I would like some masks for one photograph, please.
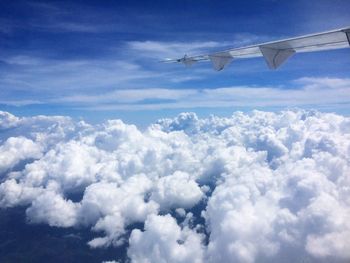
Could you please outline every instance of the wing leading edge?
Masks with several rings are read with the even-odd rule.
[[[211,61],[214,69],[218,71],[223,69],[235,59],[259,57],[263,56],[267,64],[270,69],[276,69],[284,63],[289,58],[296,53],[318,51],[336,49],[350,47],[350,27],[346,28],[319,33],[307,35],[286,39],[258,44],[239,48],[235,48],[204,55],[190,56],[185,55],[183,58],[177,59],[169,59],[162,61],[168,63],[182,63],[188,66],[200,61]]]

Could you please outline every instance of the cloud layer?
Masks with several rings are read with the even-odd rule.
[[[118,120],[110,120],[98,125],[91,125],[82,121],[77,122],[68,117],[50,117],[46,116],[18,117],[6,112],[0,112],[0,207],[27,206],[26,216],[29,223],[43,223],[58,227],[92,228],[96,235],[88,244],[93,248],[128,244],[128,255],[132,262],[291,262],[306,260],[313,262],[347,262],[350,258],[348,237],[350,233],[350,119],[340,115],[298,110],[277,113],[254,111],[248,115],[237,111],[229,118],[210,117],[206,119],[200,119],[193,113],[183,113],[172,119],[163,119],[143,130]]]

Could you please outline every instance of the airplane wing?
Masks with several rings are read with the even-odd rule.
[[[161,62],[170,63],[182,63],[188,66],[200,61],[211,61],[214,69],[220,71],[234,59],[258,57],[264,57],[269,68],[272,69],[276,69],[295,53],[319,51],[326,50],[350,47],[350,27],[346,28],[324,32],[275,41],[258,44],[244,47],[236,48],[220,51],[214,53],[194,56],[189,56],[185,55],[184,57],[177,59],[167,59]]]

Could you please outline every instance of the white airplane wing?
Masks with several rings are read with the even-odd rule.
[[[214,53],[194,56],[189,56],[185,55],[183,58],[175,59],[167,59],[161,62],[170,63],[182,63],[188,66],[200,61],[211,61],[215,70],[220,71],[234,59],[258,57],[263,56],[270,69],[276,69],[295,53],[319,51],[326,50],[350,47],[350,27],[341,29],[324,32],[275,41],[258,44],[244,47],[236,48],[220,51]]]

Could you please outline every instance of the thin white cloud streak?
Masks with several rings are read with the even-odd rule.
[[[44,102],[37,100],[0,100],[0,104],[6,105],[19,107],[29,105],[43,104]]]
[[[295,81],[300,86],[291,90],[284,87],[279,87],[275,88],[271,87],[232,87],[213,89],[166,89],[162,88],[152,89],[132,89],[118,90],[102,95],[77,95],[43,101],[36,100],[0,101],[4,104],[20,106],[25,105],[45,103],[58,103],[78,105],[89,110],[89,105],[93,106],[95,110],[149,110],[179,108],[220,107],[247,106],[248,107],[270,107],[317,106],[321,107],[329,105],[339,106],[350,103],[350,79],[316,78],[303,78]],[[142,100],[168,100],[172,102],[166,103],[161,102],[150,104],[142,104]]]
[[[56,91],[65,90],[71,92],[93,89],[101,89],[113,87],[124,86],[131,82],[135,83],[139,80],[159,77],[160,73],[150,71],[144,69],[139,65],[126,60],[122,61],[117,59],[103,60],[65,60],[43,59],[27,56],[17,56],[15,57],[5,58],[1,59],[10,65],[18,67],[13,71],[3,73],[0,84],[5,90],[12,89],[21,89],[27,93],[45,91],[49,96],[58,92]]]
[[[99,25],[87,23],[79,22],[61,22],[60,21],[50,24],[34,24],[30,25],[37,29],[50,31],[63,32],[69,32],[90,33],[94,33],[99,34],[108,32],[112,32],[119,31],[116,29],[117,25],[113,25],[103,24]]]
[[[116,89],[111,87],[117,85],[123,87],[137,82],[142,85],[142,80],[156,78],[161,76],[170,78],[174,81],[187,81],[198,78],[196,74],[192,76],[175,76],[175,74],[148,71],[136,64],[129,62],[121,62],[84,61],[48,63],[47,61],[23,56],[8,58],[7,63],[26,67],[19,78],[18,73],[13,75],[9,74],[2,79],[3,85],[24,86],[34,91],[45,90],[49,91],[47,98],[29,99],[14,99],[0,100],[2,104],[19,106],[44,103],[62,104],[77,108],[99,110],[149,110],[208,107],[295,107],[308,106],[323,107],[333,105],[332,107],[342,107],[350,103],[350,79],[344,78],[326,78],[306,77],[294,80],[287,84],[275,87],[243,86],[224,87],[212,89],[198,88],[177,89],[161,88],[142,88]],[[58,96],[48,90],[61,90],[61,87],[75,95]],[[96,94],[95,86],[99,85],[103,91],[105,87],[114,90]],[[40,80],[31,80],[33,72],[45,76]],[[71,78],[65,79],[61,76],[78,70],[80,75],[72,74]],[[58,80],[51,84],[52,77]],[[150,100],[146,104],[141,101]],[[149,103],[154,99],[155,103]],[[32,83],[36,83],[35,88]],[[89,91],[90,95],[85,92]]]
[[[26,9],[31,11],[31,20],[24,22],[15,18],[9,19],[1,19],[0,33],[10,34],[19,29],[29,29],[37,31],[58,32],[68,32],[91,33],[103,33],[116,31],[118,27],[116,23],[112,25],[108,23],[93,23],[86,18],[88,10],[83,6],[79,6],[79,9],[85,9],[85,12],[81,12],[78,16],[72,12],[72,8],[78,8],[77,6],[65,7],[50,3],[38,3],[30,1],[21,4],[26,7]]]
[[[78,94],[84,92],[89,94],[98,95],[107,91],[134,87],[151,88],[162,83],[181,83],[193,80],[201,79],[205,77],[204,71],[199,74],[198,68],[193,71],[166,71],[159,68],[155,69],[148,68],[138,62],[134,62],[135,54],[131,55],[125,55],[121,57],[114,55],[113,57],[97,59],[82,59],[78,60],[66,59],[61,60],[42,58],[25,55],[21,55],[9,57],[1,57],[1,60],[10,66],[10,68],[0,73],[0,86],[5,91],[11,93],[11,91],[22,91],[23,100],[37,100],[50,98],[50,96],[55,98],[59,97],[62,90],[64,90],[70,94]],[[10,95],[7,99],[11,101],[15,101],[14,94],[12,98]],[[158,62],[153,58],[153,64]]]
[[[114,102],[122,103],[139,102],[148,99],[154,99],[177,100],[186,97],[196,95],[198,91],[189,89],[178,90],[172,89],[154,89],[131,89],[117,90],[113,92],[102,95],[92,96],[83,96],[85,95],[68,97],[64,98],[53,101],[54,102],[59,102],[86,103],[91,103],[93,104],[101,102],[104,103],[116,103]]]
[[[301,78],[290,83],[291,87],[286,86],[276,87],[257,87],[245,86],[229,87],[213,89],[132,89],[120,91],[116,91],[102,96],[75,96],[63,98],[59,102],[74,103],[81,105],[85,103],[86,108],[89,108],[88,103],[94,106],[94,110],[150,110],[179,108],[218,107],[294,107],[308,106],[323,107],[331,104],[335,107],[350,103],[350,79],[322,78]],[[170,104],[161,102],[146,105],[141,102],[145,99],[158,99],[171,100]]]
[[[172,57],[174,58],[183,56],[185,54],[197,55],[205,50],[226,46],[229,44],[226,42],[204,41],[200,42],[191,42],[187,43],[179,42],[170,42],[148,41],[131,41],[127,43],[128,48],[137,52],[140,56],[155,57],[161,58]]]
[[[243,33],[239,34],[232,34],[232,41],[202,41],[182,42],[160,41],[132,41],[126,42],[127,48],[134,51],[138,54],[143,57],[169,58],[179,58],[185,55],[197,55],[220,49],[237,47],[247,45],[254,43],[263,42],[271,39],[271,37],[254,35],[252,34]]]
[[[37,14],[26,26],[32,28],[30,29],[38,31],[57,32],[80,33],[94,33],[99,34],[109,32],[121,31],[120,25],[114,21],[108,23],[103,19],[104,17],[95,12],[95,10],[87,5],[78,5],[74,3],[63,4],[57,3],[41,3],[29,2],[24,4],[26,4],[28,9],[32,10],[33,14]],[[73,11],[79,9],[80,13],[78,14]]]

